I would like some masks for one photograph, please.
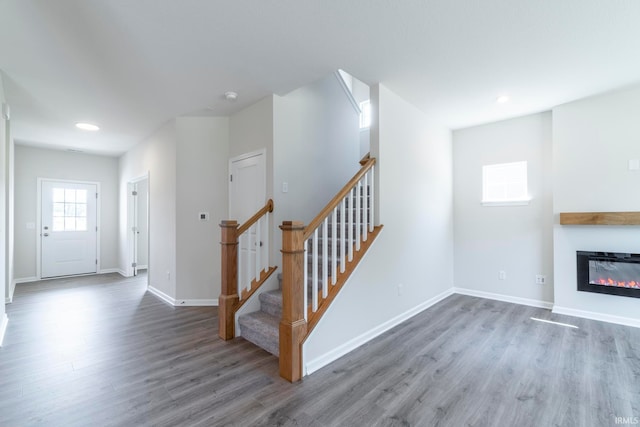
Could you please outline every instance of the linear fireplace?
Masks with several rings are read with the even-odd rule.
[[[578,291],[602,293],[640,298],[640,254],[577,251],[577,287]]]

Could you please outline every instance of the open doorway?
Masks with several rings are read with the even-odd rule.
[[[127,230],[128,234],[129,250],[127,269],[127,276],[137,276],[141,273],[146,273],[149,268],[149,181],[148,174],[144,176],[133,180],[128,183],[128,225]]]

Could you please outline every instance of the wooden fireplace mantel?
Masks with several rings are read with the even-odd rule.
[[[640,212],[574,212],[570,213],[560,213],[560,224],[563,225],[640,225]]]

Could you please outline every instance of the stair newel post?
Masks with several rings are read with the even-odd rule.
[[[302,343],[307,331],[307,325],[304,314],[303,276],[304,272],[304,223],[297,221],[284,221],[281,227],[282,233],[282,249],[283,265],[282,280],[283,310],[282,319],[279,326],[279,362],[280,376],[292,382],[302,379]]]
[[[238,243],[237,239],[238,223],[234,220],[225,220],[220,223],[221,231],[221,259],[222,263],[221,276],[221,293],[219,297],[219,336],[224,340],[229,340],[235,337],[235,308],[239,301],[239,297],[237,293],[237,253]]]

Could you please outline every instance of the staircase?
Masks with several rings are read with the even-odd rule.
[[[302,376],[302,346],[349,278],[383,227],[376,224],[374,217],[375,195],[375,159],[367,156],[360,161],[361,168],[308,225],[298,221],[284,221],[280,227],[282,234],[282,266],[278,290],[259,293],[259,288],[276,269],[268,263],[268,246],[264,249],[265,257],[258,256],[262,251],[256,250],[256,257],[242,255],[259,242],[246,234],[253,226],[258,236],[268,223],[268,213],[274,209],[271,200],[241,227],[235,220],[221,221],[222,266],[222,291],[219,298],[219,336],[226,341],[235,337],[235,314],[255,293],[259,294],[260,310],[239,316],[240,336],[279,357],[280,376],[292,382],[298,381]],[[255,258],[256,265],[246,264]],[[264,248],[260,239],[260,248]]]
[[[351,235],[343,218],[340,210],[337,211],[335,228],[332,222],[328,222],[326,239],[323,235],[324,230],[320,226],[316,240],[316,265],[314,271],[314,263],[313,238],[307,241],[306,255],[308,276],[307,283],[307,294],[313,296],[314,291],[314,277],[318,277],[315,291],[317,296],[316,305],[327,296],[330,286],[335,283],[332,279],[332,273],[333,250],[327,250],[326,264],[322,248],[326,241],[329,246],[334,228],[336,233],[336,269],[339,273],[343,251],[348,256],[349,241],[354,246],[355,237],[358,233],[355,225],[352,225]],[[243,338],[257,345],[275,356],[279,356],[279,324],[283,313],[282,274],[278,274],[279,286],[278,290],[264,292],[259,295],[261,310],[239,316],[240,333]],[[369,196],[370,192],[367,187],[366,196],[363,186],[360,196],[359,211],[360,219],[359,234],[364,235],[366,226],[364,221],[369,210],[370,201]],[[355,217],[356,206],[350,207],[349,201],[345,201],[345,218],[351,213],[352,223]],[[323,292],[325,281],[323,271],[327,267],[326,283],[327,293]],[[312,312],[313,298],[308,303],[308,313]],[[341,227],[344,221],[346,227]]]

